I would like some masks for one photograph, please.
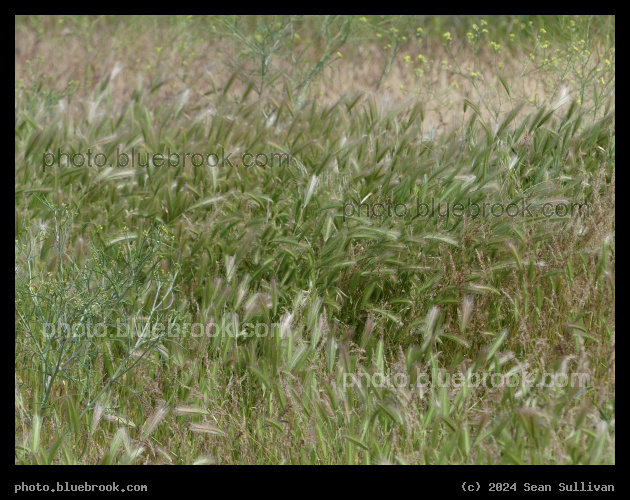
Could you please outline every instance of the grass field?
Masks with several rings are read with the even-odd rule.
[[[615,459],[615,16],[171,16],[18,16],[15,21],[15,463],[30,464],[612,464]]]

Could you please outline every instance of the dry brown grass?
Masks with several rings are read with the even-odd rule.
[[[429,129],[433,128],[437,134],[449,132],[471,116],[463,113],[464,98],[479,106],[483,119],[492,127],[496,127],[519,101],[529,103],[522,112],[529,112],[544,102],[552,102],[563,85],[563,81],[548,75],[544,79],[532,64],[525,72],[526,54],[507,47],[499,58],[490,48],[482,47],[476,55],[467,43],[460,41],[449,48],[434,38],[428,38],[421,44],[402,47],[394,61],[387,79],[381,80],[389,60],[389,51],[377,41],[362,41],[349,44],[347,56],[340,58],[309,86],[306,97],[324,105],[332,105],[343,97],[373,98],[384,110],[391,110],[401,105],[412,106],[418,101],[426,103],[425,119]],[[213,99],[212,90],[223,88],[234,73],[235,50],[229,38],[210,40],[196,39],[187,49],[196,53],[197,57],[185,58],[175,44],[169,46],[162,31],[136,27],[108,23],[86,35],[78,28],[61,27],[53,25],[62,17],[52,17],[45,22],[46,32],[44,36],[25,23],[15,27],[15,63],[16,79],[28,78],[28,62],[42,58],[40,73],[50,78],[50,86],[60,92],[72,81],[79,82],[80,87],[76,94],[77,100],[90,95],[93,89],[115,70],[114,101],[120,106],[129,101],[140,80],[146,83],[163,82],[154,100],[155,105],[169,101],[188,89],[193,91],[188,102],[192,108],[212,105]],[[497,60],[502,60],[502,74],[510,84],[511,95],[508,99],[495,72]],[[295,69],[287,59],[278,58],[274,63],[285,73],[284,79],[289,81]],[[241,80],[232,85],[233,95],[241,95],[247,86]],[[466,74],[468,69],[482,76],[473,77],[460,75],[453,66],[454,60]],[[424,64],[417,63],[418,54],[423,54],[428,62]],[[420,67],[424,71],[421,80],[414,72]],[[573,88],[569,93],[570,99],[577,96]],[[405,55],[411,58],[412,64],[404,62]],[[443,68],[442,61],[448,61],[448,69]],[[56,33],[51,38],[49,29]]]

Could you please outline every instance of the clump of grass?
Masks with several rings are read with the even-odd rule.
[[[25,51],[30,36],[47,42],[61,32],[77,57],[85,55],[81,78],[97,80],[70,93],[57,72],[42,84],[46,58],[27,84],[16,82],[16,380],[16,464],[244,463],[593,464],[614,463],[615,218],[614,18],[398,18],[371,16],[351,18],[243,18],[184,17],[148,19],[166,39],[155,40],[142,29],[132,39],[119,36],[144,24],[107,16],[88,23],[80,17],[18,19]],[[117,160],[121,152],[146,155],[193,152],[233,154],[231,164],[80,167],[57,153],[102,153]],[[416,208],[421,203],[531,206],[533,215],[419,216]],[[342,92],[337,82],[352,80],[359,57],[369,66],[369,93]],[[407,207],[405,215],[346,214],[348,206]],[[242,165],[243,152],[287,155],[284,162]],[[211,69],[199,56],[206,47],[223,47],[225,57]],[[124,66],[149,46],[152,55],[136,76]],[[545,202],[554,207],[579,204],[583,212],[540,214]],[[113,55],[106,66],[97,55],[108,39]],[[62,165],[42,168],[46,152]],[[78,335],[99,327],[103,336]],[[194,334],[193,323],[213,334]],[[480,372],[488,376],[483,385],[474,381]],[[549,384],[549,379],[574,381],[569,384]],[[498,382],[517,377],[516,386]],[[53,329],[72,335],[47,335]]]

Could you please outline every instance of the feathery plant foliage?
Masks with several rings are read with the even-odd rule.
[[[16,28],[43,38],[65,29],[91,47],[84,74],[103,72],[97,84],[56,87],[33,70],[27,83],[16,81],[15,137],[16,407],[16,464],[238,463],[593,464],[614,463],[615,222],[614,18],[498,18],[469,26],[468,19],[429,19],[302,17],[146,19],[173,37],[161,46],[152,68],[169,67],[181,90],[171,90],[164,75],[150,69],[122,91],[131,75],[119,66],[97,68],[98,34],[138,28],[130,20],[61,18],[55,24],[36,17],[17,19]],[[368,52],[369,43],[379,50],[371,95],[351,94],[326,102],[317,90],[350,69],[339,65]],[[428,94],[401,93],[399,101],[387,101],[387,83],[406,67],[418,45],[444,51],[444,61],[411,74]],[[223,86],[193,71],[194,33],[206,33],[226,49]],[[145,163],[148,155],[188,152],[232,158],[215,166]],[[454,215],[455,205],[530,207],[532,215]],[[430,90],[440,70],[460,79],[470,92],[453,106],[451,95]],[[558,74],[548,95],[532,102],[519,93],[533,77],[545,85]],[[74,166],[72,153],[106,154],[109,166]],[[507,53],[516,66],[523,53],[533,66],[512,73],[496,58]],[[577,208],[574,213],[541,214],[544,204]],[[449,126],[436,126],[435,112],[448,109]],[[116,167],[122,153],[135,156],[136,166]],[[506,49],[486,43],[489,35],[506,38]],[[421,203],[437,207],[434,216],[418,214]],[[585,376],[581,385],[548,382]],[[477,66],[468,72],[465,57],[473,57]],[[59,160],[62,166],[44,166],[45,158]],[[244,152],[251,152],[253,164],[243,165]],[[117,46],[117,57],[123,58],[129,48]],[[479,373],[488,375],[482,385],[473,380]],[[194,332],[193,323],[212,333]]]

